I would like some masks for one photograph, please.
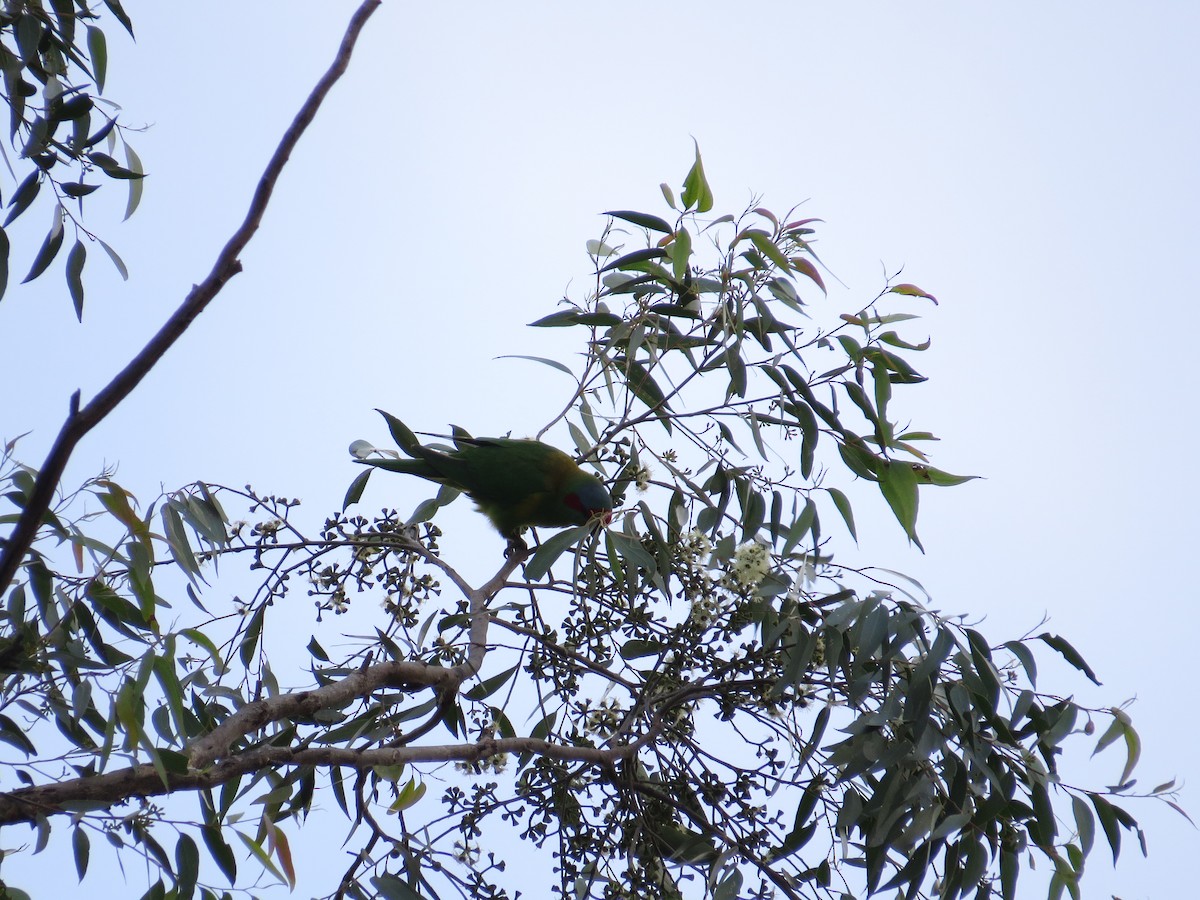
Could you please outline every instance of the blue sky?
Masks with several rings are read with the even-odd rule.
[[[908,547],[882,503],[859,508],[861,557],[920,578],[942,611],[968,613],[997,641],[1048,625],[1083,651],[1105,683],[1101,690],[1059,672],[1082,702],[1107,705],[1138,697],[1130,712],[1144,740],[1140,783],[1194,779],[1197,724],[1182,708],[1198,627],[1193,567],[1198,493],[1187,456],[1197,441],[1192,281],[1197,240],[1200,7],[1184,3],[947,4],[385,4],[369,25],[354,62],[293,158],[240,274],[132,398],[80,447],[67,479],[119,462],[121,479],[145,497],[197,478],[300,495],[315,509],[333,508],[353,475],[345,447],[354,438],[384,439],[372,408],[381,406],[430,431],[458,421],[477,433],[535,431],[563,400],[544,370],[495,356],[570,352],[562,336],[523,327],[589,284],[584,242],[600,233],[603,209],[662,211],[659,181],[680,182],[698,141],[720,207],[736,211],[755,195],[778,212],[805,200],[804,214],[822,217],[820,255],[847,288],[831,297],[849,309],[897,269],[942,300],[917,326],[934,339],[922,369],[932,380],[908,398],[907,412],[942,437],[934,463],[985,479],[922,497],[923,556]],[[10,289],[0,308],[9,371],[22,373],[0,402],[0,437],[34,430],[21,444],[27,461],[40,460],[76,387],[87,397],[111,377],[203,275],[243,214],[267,155],[331,56],[353,3],[324,3],[319,16],[266,0],[237,7],[129,2],[137,44],[110,30],[110,94],[146,132],[131,139],[150,173],[141,210],[123,226],[100,202],[91,223],[126,258],[132,277],[124,284],[94,257],[83,326],[75,323],[57,265],[37,283]],[[1150,835],[1149,861],[1130,842],[1114,872],[1095,851],[1084,889],[1127,899],[1178,896],[1200,844],[1196,830],[1165,808],[1151,802],[1133,808]],[[31,257],[49,212],[36,213],[13,243]],[[406,508],[425,495],[399,484],[369,499]],[[1115,781],[1123,761],[1114,754],[1095,777]]]

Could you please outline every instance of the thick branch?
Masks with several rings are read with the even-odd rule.
[[[436,687],[440,690],[455,689],[461,683],[454,670],[417,661],[390,661],[362,669],[326,686],[314,690],[280,695],[251,702],[237,710],[210,733],[191,744],[187,752],[191,767],[202,769],[227,756],[235,742],[273,722],[285,719],[310,719],[320,710],[339,709],[384,687],[412,688],[418,686]]]
[[[258,229],[279,176],[305,130],[310,125],[331,88],[345,72],[362,28],[382,0],[364,0],[351,19],[334,61],[303,104],[279,144],[261,176],[244,221],[218,255],[210,274],[191,290],[180,306],[142,350],[81,410],[78,391],[73,395],[68,416],[39,472],[32,493],[0,556],[0,594],[7,590],[33,542],[49,508],[67,462],[79,441],[117,407],[136,387],[222,289],[227,281],[242,270],[239,256]]]
[[[140,765],[105,774],[24,788],[0,796],[0,825],[34,821],[39,817],[65,812],[64,804],[74,808],[79,804],[114,804],[135,797],[163,795],[215,787],[240,776],[272,766],[346,766],[362,771],[378,766],[394,766],[410,763],[482,760],[497,754],[537,754],[560,760],[587,763],[608,767],[638,751],[642,741],[606,749],[566,746],[532,738],[491,739],[472,744],[385,748],[357,750],[338,747],[303,748],[263,747],[236,754],[206,769],[190,769],[186,773],[168,774],[165,783],[151,764]]]

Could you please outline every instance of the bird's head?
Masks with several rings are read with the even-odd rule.
[[[578,514],[580,524],[597,521],[603,526],[610,525],[612,518],[612,498],[608,491],[600,481],[591,475],[587,475],[573,484],[563,498],[566,505]]]

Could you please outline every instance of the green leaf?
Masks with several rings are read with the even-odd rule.
[[[136,177],[130,179],[128,201],[123,219],[127,220],[136,210],[141,201],[143,186],[144,168],[140,159],[134,150],[129,144],[125,142],[124,147],[129,171],[135,173]]]
[[[593,327],[610,327],[618,324],[622,321],[621,317],[611,313],[603,312],[595,312],[589,313],[576,310],[566,310],[543,317],[529,324],[530,327],[564,327],[576,325],[583,325]]]
[[[937,306],[936,297],[924,291],[915,285],[905,283],[891,287],[889,292],[909,296],[919,297],[931,300]]]
[[[923,464],[914,464],[913,469],[919,481],[936,486],[955,486],[978,478],[980,476],[964,476],[954,475]]]
[[[571,377],[575,377],[571,369],[564,364],[555,360],[542,357],[523,355],[510,355],[497,356],[496,359],[522,359],[539,363],[551,367],[564,373]]]
[[[288,883],[286,878],[275,865],[268,854],[260,844],[239,831],[233,831],[263,867],[282,883]]]
[[[640,540],[618,531],[613,530],[608,533],[618,554],[630,565],[640,567],[651,577],[658,573],[657,564],[653,556],[645,549]]]
[[[713,203],[713,195],[705,175],[698,142],[695,142],[695,160],[684,181],[683,190],[681,197],[685,209],[703,213],[712,209]]]
[[[1076,824],[1076,831],[1078,835],[1081,848],[1085,856],[1091,851],[1094,842],[1095,828],[1095,821],[1091,810],[1083,799],[1077,795],[1071,794],[1072,808]]]
[[[28,275],[23,279],[22,283],[28,283],[41,275],[54,259],[62,245],[64,234],[64,227],[60,211],[56,209],[53,223],[33,263]]]
[[[420,801],[426,793],[427,785],[423,782],[419,782],[414,778],[410,778],[405,787],[400,790],[395,800],[388,808],[389,813],[398,813],[410,808]]]
[[[401,420],[381,409],[376,409],[384,418],[393,439],[400,448],[410,456],[415,458],[419,457],[420,442],[415,435]]]
[[[244,667],[249,665],[256,652],[263,625],[266,607],[261,605],[254,613],[239,648],[239,657]]]
[[[79,881],[82,882],[87,872],[90,853],[90,842],[86,832],[81,826],[77,825],[73,828],[72,841],[74,859]]]
[[[482,681],[464,693],[465,698],[474,701],[479,701],[485,699],[507,683],[521,667],[517,665],[497,675]]]
[[[360,501],[363,493],[368,482],[372,469],[368,468],[355,477],[348,489],[344,498],[342,508],[343,513],[350,506]]]
[[[1100,820],[1101,825],[1112,852],[1114,866],[1119,856],[1121,840],[1120,828],[1114,806],[1103,797],[1096,793],[1089,792],[1088,796],[1092,803]]]
[[[789,272],[792,266],[787,258],[766,232],[756,229],[750,229],[741,234],[750,240],[759,251],[781,269]]]
[[[73,198],[80,198],[86,196],[99,189],[100,185],[87,184],[80,182],[68,182],[60,185],[64,194]]]
[[[622,269],[636,264],[667,257],[668,253],[664,248],[652,247],[634,251],[608,263],[600,271],[601,273],[616,269]]]
[[[670,233],[674,230],[665,220],[653,215],[629,210],[605,211],[603,215],[627,221],[644,228],[666,234]]]
[[[883,462],[879,469],[879,482],[881,492],[911,541],[921,548],[915,529],[918,510],[918,481],[911,464],[892,460]]]
[[[639,362],[629,359],[621,359],[621,363],[624,367],[628,386],[631,392],[649,408],[659,411],[668,410],[669,407],[665,400],[665,396],[646,368]]]
[[[1037,672],[1036,663],[1033,654],[1025,644],[1017,640],[1012,640],[1001,645],[1014,654],[1021,663],[1025,670],[1031,686],[1036,688]]]
[[[108,8],[129,33],[131,37],[135,36],[130,18],[123,8],[120,0],[104,0],[105,4]]]
[[[581,525],[556,534],[542,543],[529,561],[524,566],[525,577],[531,581],[540,580],[564,551],[578,542],[592,530],[592,525]]]
[[[123,166],[108,154],[100,152],[85,153],[86,158],[111,178],[122,180],[139,180],[145,177],[145,173]]]
[[[82,314],[84,295],[82,280],[82,273],[86,258],[86,249],[83,243],[77,239],[68,255],[66,266],[66,279],[78,321],[82,322]]]
[[[87,43],[88,55],[91,61],[92,72],[94,76],[98,93],[103,93],[106,78],[107,64],[107,54],[106,39],[102,30],[96,26],[88,25],[87,30]]]
[[[123,280],[128,280],[128,271],[125,264],[119,255],[105,242],[97,237],[98,242],[106,252],[117,269]]]
[[[671,257],[673,274],[677,282],[683,283],[689,273],[692,248],[692,241],[689,232],[681,227],[675,234],[675,238],[671,246]]]
[[[180,900],[190,900],[194,892],[198,878],[199,860],[199,852],[194,840],[188,834],[181,834],[177,842],[176,851],[176,897]]]
[[[205,824],[201,830],[201,835],[211,856],[227,879],[232,887],[236,882],[237,872],[236,858],[231,848],[225,840],[219,826]]]
[[[396,875],[389,873],[372,876],[371,883],[384,900],[425,900],[413,887]]]
[[[0,228],[0,299],[4,294],[8,283],[10,243],[7,233]]]
[[[1076,649],[1061,636],[1042,633],[1037,637],[1059,653],[1069,664],[1081,671],[1096,685],[1101,685],[1093,671]]]
[[[857,543],[857,535],[851,506],[849,501],[845,494],[840,490],[835,488],[828,488],[826,489],[846,524],[853,538]]]
[[[8,201],[8,216],[4,222],[6,228],[18,216],[27,209],[42,188],[41,169],[33,169],[12,195],[12,199]]]

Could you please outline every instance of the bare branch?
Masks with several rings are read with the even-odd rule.
[[[376,10],[383,0],[364,0],[351,18],[334,61],[307,98],[275,150],[260,179],[244,221],[223,248],[208,276],[191,290],[180,306],[142,350],[85,406],[79,408],[79,391],[72,396],[68,416],[37,476],[33,491],[0,555],[0,594],[7,590],[33,542],[49,508],[67,462],[79,441],[112,412],[136,387],[230,280],[243,269],[239,257],[258,229],[279,176],[307,127],[311,124],[329,91],[347,70],[355,44],[370,15]]]

